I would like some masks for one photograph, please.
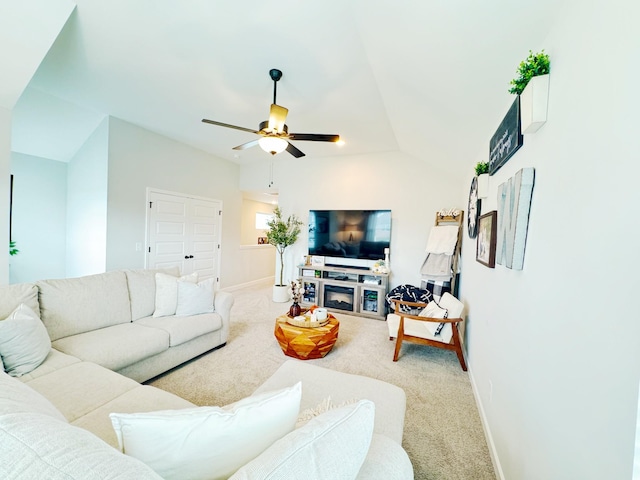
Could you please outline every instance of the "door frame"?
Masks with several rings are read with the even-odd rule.
[[[148,268],[148,263],[150,243],[150,211],[149,204],[151,195],[155,193],[179,197],[219,203],[221,213],[223,210],[223,201],[219,199],[195,195],[160,189],[152,187],[147,187],[146,190],[145,213],[145,234],[144,257],[144,269]],[[217,270],[216,275],[216,289],[218,289],[220,285],[221,257],[222,243],[222,212],[218,217],[219,247],[217,250],[216,259]]]

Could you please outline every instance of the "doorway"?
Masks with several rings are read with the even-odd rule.
[[[182,275],[197,272],[199,281],[212,277],[216,278],[216,288],[219,288],[222,212],[222,201],[191,196],[178,193],[147,189],[147,234],[145,267],[150,269],[165,268],[178,266]]]

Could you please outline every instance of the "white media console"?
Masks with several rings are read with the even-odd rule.
[[[363,268],[309,265],[299,265],[298,269],[303,291],[301,303],[303,306],[316,305],[326,308],[331,311],[352,314],[385,320],[386,316],[386,310],[385,297],[388,291],[389,274],[383,273],[374,273],[371,269]]]

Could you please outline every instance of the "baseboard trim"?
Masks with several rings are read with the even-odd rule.
[[[248,282],[228,287],[222,288],[221,291],[230,292],[230,293],[236,291],[246,288],[251,287],[269,285],[269,284],[274,285],[275,283],[275,276],[266,277]]]
[[[468,372],[474,397],[480,416],[486,441],[489,448],[489,452],[497,479],[501,480],[505,480],[505,477],[501,467],[495,444],[493,440],[484,408],[477,387],[471,366],[467,360]]]

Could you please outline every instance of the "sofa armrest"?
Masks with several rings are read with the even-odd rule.
[[[217,291],[215,294],[214,303],[215,311],[221,316],[222,320],[222,336],[224,339],[228,338],[229,327],[230,323],[230,311],[232,307],[234,302],[234,298],[232,294],[228,292],[222,291]]]

